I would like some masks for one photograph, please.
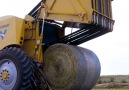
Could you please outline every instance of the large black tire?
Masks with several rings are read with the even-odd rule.
[[[54,45],[49,47],[46,51],[44,55],[44,66],[43,70],[45,78],[45,79],[48,83],[52,89],[53,90],[90,90],[95,86],[96,82],[100,75],[100,63],[96,55],[91,51],[90,50],[75,46],[68,45],[64,44],[56,44]]]
[[[17,48],[13,47],[10,47],[5,49],[1,51],[0,52],[0,90],[32,90],[31,81],[33,72],[31,68],[30,59],[23,51]],[[8,71],[8,75],[6,75],[4,76],[4,73],[7,73]],[[6,78],[4,77],[8,77],[9,78]],[[3,73],[3,78],[2,76]]]

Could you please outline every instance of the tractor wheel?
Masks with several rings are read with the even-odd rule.
[[[1,51],[0,52],[0,90],[32,90],[31,87],[32,89],[31,82],[32,74],[33,72],[31,68],[30,62],[29,58],[30,59],[23,51],[19,49],[14,47],[9,47],[11,48],[7,48]]]

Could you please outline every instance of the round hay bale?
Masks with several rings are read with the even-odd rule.
[[[51,46],[46,50],[46,51],[44,55],[44,66],[43,70],[45,78],[45,79],[53,90],[89,90],[94,87],[95,84],[100,75],[100,63],[96,55],[91,51],[90,50],[75,46],[63,44],[56,44]]]

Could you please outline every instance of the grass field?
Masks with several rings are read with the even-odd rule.
[[[101,76],[98,81],[94,89],[91,90],[129,90],[129,75],[112,75],[110,76]]]
[[[101,83],[99,84],[104,83],[109,83],[113,82],[120,83],[129,83],[129,75],[112,75],[108,76],[101,76],[98,81],[98,83]]]

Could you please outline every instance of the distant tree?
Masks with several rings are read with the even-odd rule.
[[[102,81],[100,77],[97,82],[98,84],[102,84]]]
[[[106,79],[105,81],[104,79],[103,83],[107,83]]]
[[[114,78],[112,76],[109,81],[110,83],[113,82],[114,82]]]
[[[122,82],[120,83],[126,83],[128,82],[124,79],[120,81]]]

